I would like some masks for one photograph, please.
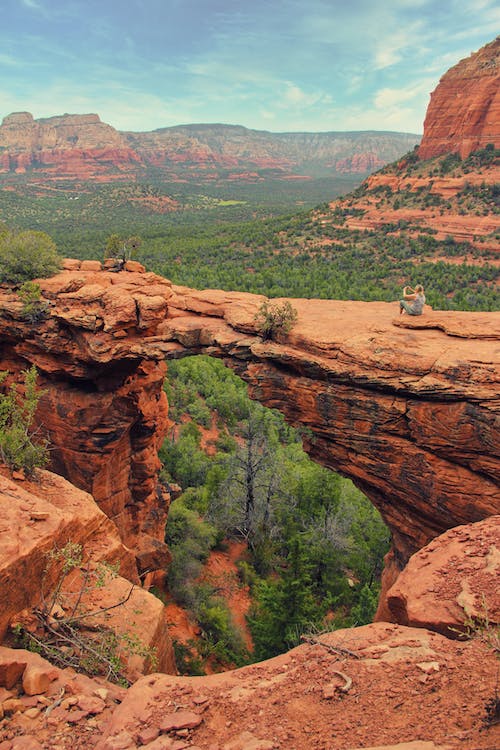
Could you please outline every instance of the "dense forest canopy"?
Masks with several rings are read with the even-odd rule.
[[[282,415],[248,399],[246,384],[220,362],[203,355],[170,362],[166,385],[171,417],[176,422],[159,453],[163,464],[163,482],[179,484],[184,492],[172,503],[165,535],[174,557],[168,572],[168,590],[200,625],[203,636],[189,648],[177,646],[181,664],[186,671],[201,670],[203,661],[209,658],[212,668],[270,657],[297,644],[303,632],[370,622],[375,611],[384,554],[388,551],[389,534],[377,511],[350,481],[312,462],[303,451],[299,432],[287,425]],[[237,539],[245,541],[249,553],[238,562],[241,584],[250,586],[252,604],[248,620],[255,648],[250,655],[231,619],[230,607],[201,576],[203,564],[212,549],[218,549]],[[202,445],[202,438],[210,429],[211,445]]]
[[[196,191],[193,186],[138,184],[102,185],[85,184],[77,191],[74,184],[59,183],[50,190],[35,185],[0,191],[0,214],[12,229],[46,231],[55,241],[60,255],[78,258],[102,258],[110,235],[139,236],[143,241],[134,258],[175,283],[200,288],[218,288],[253,292],[273,296],[391,301],[398,298],[404,283],[423,283],[429,303],[436,309],[493,310],[500,308],[499,268],[494,251],[447,237],[437,240],[434,232],[403,220],[366,231],[348,229],[346,219],[362,213],[355,200],[368,196],[376,198],[382,208],[415,207],[433,211],[492,215],[500,212],[498,190],[493,186],[465,186],[462,192],[446,202],[428,189],[411,192],[402,190],[395,193],[387,186],[369,190],[364,182],[342,208],[317,201],[334,198],[329,181],[299,184],[270,180],[258,185],[244,184],[204,186]],[[470,170],[488,168],[499,161],[498,150],[486,148],[461,163],[459,157],[445,157],[423,165],[410,153],[404,174],[422,176],[469,174]]]

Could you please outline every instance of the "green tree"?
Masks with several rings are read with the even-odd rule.
[[[281,578],[277,581],[263,581],[258,588],[257,604],[248,619],[255,647],[255,655],[257,659],[269,658],[297,645],[303,632],[321,620],[324,613],[315,601],[311,591],[310,567],[308,561],[307,552],[299,537],[294,537],[291,541],[285,569]]]
[[[260,335],[266,340],[275,338],[279,334],[288,334],[297,321],[297,312],[292,306],[290,302],[287,300],[281,304],[276,303],[272,303],[268,301],[263,302],[258,312],[255,317]]]
[[[140,237],[135,235],[127,238],[124,238],[117,234],[113,234],[108,237],[106,243],[104,257],[117,259],[128,260],[132,258],[136,251],[141,246],[142,242]]]
[[[60,260],[54,242],[45,232],[35,231],[24,231],[20,232],[8,232],[0,233],[0,282],[12,284],[18,284],[36,278],[45,278],[53,275],[59,270]]]
[[[0,394],[0,460],[12,470],[24,470],[27,475],[32,475],[36,468],[44,466],[48,461],[48,449],[46,440],[34,441],[36,431],[33,426],[37,407],[42,393],[36,387],[37,371],[34,366],[24,372],[24,393],[20,394],[18,386],[14,384],[5,392]],[[0,387],[5,380],[8,373],[4,372],[0,374]]]
[[[368,584],[365,584],[360,591],[358,602],[353,607],[351,611],[351,619],[354,625],[364,625],[372,622],[377,608],[377,598],[370,588]]]
[[[41,299],[41,290],[40,285],[32,281],[25,281],[17,292],[23,304],[22,311],[23,318],[31,323],[36,323],[47,317],[48,311],[48,305],[45,301]]]

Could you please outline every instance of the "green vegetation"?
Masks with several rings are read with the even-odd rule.
[[[258,331],[264,340],[275,339],[281,334],[285,335],[290,332],[297,320],[297,312],[288,300],[280,305],[275,303],[264,301],[255,317],[258,327]]]
[[[446,199],[432,192],[432,184],[416,191],[405,189],[393,193],[389,186],[376,186],[371,192],[365,182],[338,208],[319,202],[336,197],[332,182],[296,183],[266,179],[257,184],[225,183],[197,187],[171,184],[76,185],[70,181],[47,188],[12,184],[13,190],[0,191],[0,213],[13,227],[42,229],[52,234],[62,255],[80,258],[102,257],[110,233],[123,237],[141,236],[142,242],[135,257],[149,269],[178,283],[197,288],[217,288],[260,293],[268,297],[289,297],[392,301],[399,298],[402,280],[414,279],[418,268],[418,279],[425,287],[429,304],[435,309],[492,310],[500,309],[499,268],[487,262],[497,254],[486,246],[500,240],[493,234],[478,239],[485,247],[434,237],[435,230],[421,228],[405,219],[371,231],[353,231],[345,227],[346,218],[361,216],[365,211],[356,204],[357,198],[373,196],[380,208],[420,208],[441,213],[473,213],[484,216],[500,211],[496,186],[466,186],[460,194]],[[454,155],[421,162],[414,151],[381,171],[411,176],[439,177],[450,161],[458,162],[449,175],[467,175],[467,171],[484,169],[498,162],[498,150],[488,146],[460,162]],[[446,260],[458,257],[481,258],[481,263],[451,263]]]
[[[104,255],[105,259],[108,258],[126,260],[130,260],[134,255],[142,243],[141,237],[133,236],[126,238],[121,237],[117,234],[112,234],[107,240]]]
[[[14,383],[6,390],[0,393],[0,461],[12,470],[23,471],[30,477],[37,468],[42,467],[48,462],[48,444],[46,440],[36,435],[37,431],[34,427],[35,414],[39,400],[43,393],[37,389],[36,383],[37,377],[37,371],[34,366],[24,372],[24,384],[21,389]],[[8,376],[8,372],[0,372],[0,388]]]
[[[32,324],[36,324],[45,318],[48,313],[48,305],[41,297],[41,290],[40,285],[32,281],[27,281],[22,284],[17,293],[23,304],[22,311],[23,318]]]
[[[54,241],[44,232],[38,231],[21,231],[17,232],[3,231],[0,235],[0,282],[14,284],[18,284],[39,277],[47,277],[56,273],[59,268],[59,259]]]
[[[256,648],[251,659],[266,658],[297,644],[302,633],[313,627],[323,628],[327,615],[332,628],[371,621],[375,609],[383,557],[388,547],[388,532],[374,508],[352,483],[313,463],[303,451],[299,433],[285,423],[282,415],[248,399],[245,384],[218,361],[204,356],[169,362],[169,376],[165,386],[171,407],[170,416],[179,422],[182,414],[190,414],[194,421],[180,424],[160,449],[164,481],[180,483],[184,492],[171,506],[166,538],[174,557],[168,572],[168,586],[177,601],[187,607],[203,629],[201,644],[193,644],[189,654],[182,653],[183,663],[200,665],[197,659],[208,656],[220,666],[240,664],[249,658],[229,618],[227,606],[199,575],[210,552],[229,539],[245,539],[251,557],[240,563],[240,579],[251,588],[253,603],[249,623]],[[201,428],[217,425],[213,456],[201,448]]]

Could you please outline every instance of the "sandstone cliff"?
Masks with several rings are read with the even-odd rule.
[[[442,77],[436,90],[432,93],[424,124],[424,134],[419,149],[419,155],[422,160],[452,152],[459,153],[462,158],[466,158],[471,152],[492,143],[500,148],[500,36],[494,41],[455,65]]]
[[[396,162],[369,176],[357,192],[330,203],[330,212],[318,211],[317,220],[323,225],[362,231],[381,231],[395,235],[406,234],[410,239],[422,238],[422,246],[430,233],[437,241],[451,238],[457,242],[466,242],[479,254],[484,251],[487,261],[498,252],[500,223],[496,193],[500,179],[500,37],[450,69],[443,77],[431,97],[424,124],[424,134],[419,147]],[[462,256],[469,262],[485,262]]]
[[[18,112],[5,117],[0,128],[0,172],[24,173],[28,170],[39,170],[43,173],[77,177],[81,179],[91,178],[103,173],[112,175],[118,170],[122,173],[131,173],[131,166],[140,162],[139,157],[129,148],[125,139],[113,127],[101,122],[97,114],[79,115],[65,115],[37,120],[28,112]]]
[[[170,181],[183,180],[211,181],[218,179],[258,180],[266,177],[308,179],[312,176],[339,173],[365,174],[399,157],[418,142],[420,136],[412,134],[366,132],[362,133],[273,133],[226,125],[192,125],[164,128],[148,133],[134,133],[120,132],[101,122],[97,114],[77,115],[64,115],[36,120],[27,111],[7,115],[0,126],[0,172],[7,176],[14,173],[49,179],[68,177],[82,179],[135,179],[153,169],[156,178],[159,174]]]
[[[123,601],[119,608],[93,618],[92,623],[125,635],[140,638],[144,646],[155,649],[159,671],[176,672],[175,664],[162,603],[140,587],[136,568],[134,552],[123,545],[115,525],[99,508],[91,496],[79,490],[61,477],[46,471],[39,471],[36,481],[13,481],[2,468],[0,474],[0,503],[2,510],[0,541],[0,588],[2,599],[0,614],[0,643],[4,640],[9,627],[16,618],[23,620],[23,614],[51,599],[52,592],[60,579],[60,565],[49,563],[49,555],[71,542],[81,547],[86,566],[107,563],[117,564],[121,575],[85,591],[77,575],[71,574],[64,579],[58,605],[66,603],[70,612],[77,597],[86,611],[99,611]],[[130,655],[126,670],[132,678],[148,670],[146,658]],[[130,582],[136,585],[131,589]]]
[[[32,363],[38,367],[46,394],[40,402],[40,420],[53,443],[52,466],[92,495],[118,527],[125,543],[135,549],[141,571],[163,566],[167,559],[162,536],[168,502],[157,483],[157,450],[166,426],[166,401],[161,388],[165,358],[203,352],[224,358],[250,385],[251,395],[266,405],[280,409],[293,424],[307,426],[313,435],[305,447],[318,462],[351,477],[380,509],[393,534],[394,555],[390,566],[400,570],[411,554],[448,528],[499,513],[498,349],[500,313],[427,312],[421,319],[395,317],[397,304],[293,300],[299,322],[284,342],[263,342],[256,333],[255,315],[263,298],[257,295],[212,291],[199,292],[174,285],[150,273],[73,270],[41,282],[44,295],[51,303],[50,319],[36,327],[22,323],[18,297],[5,291],[1,295],[0,340],[2,344],[2,368],[17,372]]]

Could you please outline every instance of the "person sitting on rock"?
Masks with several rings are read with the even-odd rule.
[[[403,290],[403,299],[399,299],[400,310],[400,314],[406,313],[413,316],[422,315],[426,299],[425,300],[424,289],[422,285],[418,285],[413,289],[406,285]]]

